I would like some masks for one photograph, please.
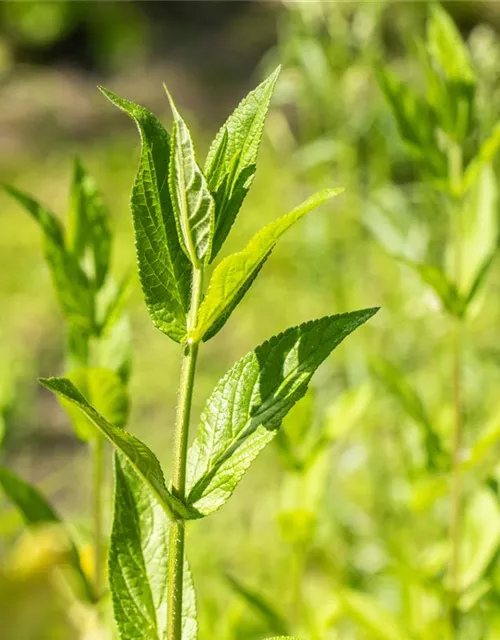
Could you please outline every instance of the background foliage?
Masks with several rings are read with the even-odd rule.
[[[161,84],[165,80],[194,127],[194,136],[204,148],[232,105],[279,63],[284,67],[268,119],[255,182],[224,252],[243,247],[258,228],[277,218],[315,189],[342,186],[346,191],[285,236],[265,266],[266,276],[252,288],[226,329],[203,352],[194,410],[197,416],[216,380],[233,362],[266,337],[311,317],[379,305],[384,309],[318,373],[313,389],[285,420],[283,433],[241,482],[237,497],[200,527],[194,522],[189,532],[190,559],[199,594],[200,636],[243,640],[287,634],[313,638],[454,638],[446,618],[450,480],[446,461],[452,449],[451,325],[436,279],[412,267],[416,262],[447,269],[449,226],[442,186],[442,159],[433,144],[423,152],[422,137],[408,146],[408,135],[427,135],[424,118],[412,122],[405,139],[376,78],[382,68],[430,103],[419,41],[426,42],[427,3],[197,3],[198,12],[189,11],[184,3],[3,2],[0,13],[0,67],[3,83],[1,179],[31,193],[65,217],[72,156],[77,151],[103,190],[115,231],[113,271],[118,275],[134,269],[132,225],[127,203],[135,169],[129,153],[137,139],[94,88],[101,83],[169,118]],[[42,259],[38,229],[10,199],[0,194],[0,304],[0,421],[2,462],[38,485],[68,519],[79,542],[90,540],[85,445],[77,440],[54,400],[36,385],[36,377],[63,372],[64,326]],[[463,352],[465,422],[463,442],[463,491],[465,498],[459,605],[462,638],[493,639],[500,636],[498,553],[500,530],[497,457],[499,428],[498,263],[494,261],[466,319]],[[78,638],[95,624],[74,605],[53,597],[53,574],[69,552],[53,527],[24,533],[17,511],[5,501],[1,510],[0,614],[6,639]],[[150,326],[134,275],[129,301],[134,351],[129,424],[169,464],[178,366],[176,349]],[[464,158],[469,162],[498,122],[500,54],[496,3],[446,3],[468,46],[475,77],[475,113],[463,139]],[[482,223],[465,229],[464,265],[471,273],[496,247],[498,208],[495,197],[498,169],[493,159],[487,195],[476,194]],[[91,545],[81,561],[84,571],[92,572]],[[435,180],[423,166],[432,156]],[[457,60],[446,52],[445,65]]]

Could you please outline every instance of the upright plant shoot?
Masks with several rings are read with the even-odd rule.
[[[110,581],[116,622],[122,639],[193,640],[197,637],[196,598],[185,552],[185,532],[188,520],[204,518],[225,504],[254,459],[276,434],[285,415],[304,394],[313,373],[343,339],[372,316],[376,308],[320,318],[288,329],[245,355],[220,380],[207,401],[192,445],[188,446],[197,358],[202,344],[218,334],[254,281],[282,234],[314,208],[335,196],[339,191],[328,190],[315,194],[288,214],[259,231],[244,249],[211,266],[225,241],[252,182],[267,109],[278,74],[278,69],[242,101],[220,130],[210,148],[204,170],[198,165],[190,132],[169,94],[174,121],[170,135],[153,113],[102,88],[107,98],[135,121],[141,137],[142,149],[131,201],[140,280],[153,325],[180,345],[182,356],[171,480],[167,486],[158,460],[144,443],[106,420],[66,378],[44,379],[42,384],[78,407],[116,448],[115,509],[109,559]],[[206,289],[204,283],[208,270],[212,269]]]

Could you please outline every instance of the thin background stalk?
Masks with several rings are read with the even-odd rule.
[[[195,373],[199,344],[188,340],[184,346],[181,371],[175,430],[175,438],[172,479],[172,491],[181,501],[185,496],[186,469],[189,428]],[[171,523],[169,547],[168,594],[167,629],[167,640],[181,640],[182,628],[183,580],[185,537],[185,522],[179,519]],[[203,267],[194,268],[191,296],[190,310],[188,320],[188,332],[195,328],[199,308],[201,300],[203,283]]]
[[[451,551],[449,571],[450,575],[450,585],[452,597],[451,610],[451,620],[454,630],[458,630],[459,624],[459,614],[456,606],[460,588],[460,550],[462,531],[462,491],[461,466],[461,453],[464,423],[464,410],[462,376],[462,361],[463,357],[462,348],[463,318],[456,318],[453,329],[452,362],[452,373],[454,422],[452,440],[452,475],[450,533]],[[454,278],[457,289],[460,290],[462,275],[461,218],[460,201],[454,197],[451,213],[453,217],[452,226],[454,233]],[[462,179],[462,150],[458,144],[453,144],[449,151],[449,168],[450,182],[454,191],[460,187]]]
[[[94,596],[98,601],[103,594],[105,585],[104,565],[105,559],[103,540],[104,533],[103,520],[104,499],[105,445],[104,438],[96,430],[95,439],[90,442],[90,458],[92,486],[91,502],[93,547],[94,552],[93,561],[93,586]],[[76,365],[86,368],[91,367],[92,357],[89,338],[87,339],[84,352],[80,360]]]
[[[94,587],[96,599],[102,595],[104,578],[103,571],[103,524],[102,520],[103,502],[104,476],[104,438],[98,433],[92,444],[92,456],[93,504],[92,508],[93,518],[94,554]]]

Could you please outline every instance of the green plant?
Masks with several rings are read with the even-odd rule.
[[[206,404],[192,447],[188,447],[196,364],[200,346],[218,333],[252,284],[283,233],[311,210],[339,193],[332,189],[317,193],[288,214],[259,231],[243,250],[222,259],[213,270],[206,292],[203,285],[205,273],[221,249],[252,182],[265,116],[277,75],[277,71],[246,97],[220,130],[210,148],[203,172],[197,163],[189,131],[171,99],[173,123],[170,135],[152,113],[103,89],[108,99],[134,119],[143,141],[140,162],[131,198],[140,279],[148,310],[154,325],[181,346],[182,358],[171,481],[167,487],[159,461],[146,445],[105,417],[68,378],[44,379],[40,382],[66,402],[73,403],[115,447],[115,508],[109,556],[109,575],[116,622],[122,638],[194,639],[197,635],[196,604],[192,580],[185,557],[185,532],[188,521],[208,516],[226,503],[254,458],[274,438],[285,415],[304,394],[315,370],[341,341],[376,312],[376,308],[330,316],[293,327],[265,342],[238,361],[218,383]]]
[[[378,68],[378,81],[394,116],[400,138],[418,166],[423,180],[413,188],[413,198],[422,196],[446,213],[447,219],[439,225],[434,221],[433,235],[416,219],[405,231],[392,212],[396,203],[405,200],[393,192],[381,193],[376,206],[369,208],[365,221],[388,252],[415,273],[433,291],[449,318],[449,330],[452,337],[450,374],[453,411],[453,427],[448,443],[436,430],[436,418],[430,417],[423,402],[398,369],[382,359],[373,364],[379,378],[421,430],[426,456],[426,469],[431,477],[450,478],[450,497],[449,549],[445,599],[450,613],[450,634],[458,633],[461,627],[461,618],[471,601],[467,596],[484,580],[497,545],[485,544],[489,551],[482,559],[475,558],[474,580],[467,578],[474,563],[470,553],[472,544],[466,535],[464,522],[479,503],[486,510],[490,508],[493,522],[497,508],[482,485],[464,501],[464,439],[466,414],[464,384],[464,353],[469,325],[481,308],[486,281],[496,254],[498,242],[497,202],[498,194],[497,180],[492,166],[500,141],[498,125],[482,139],[475,101],[477,79],[468,50],[450,16],[438,5],[431,5],[425,43],[418,42],[418,61],[426,81],[424,97],[386,68]],[[427,249],[425,241],[413,245],[409,239],[412,234],[432,238]]]
[[[74,164],[66,229],[53,213],[26,194],[11,186],[5,186],[6,190],[40,225],[46,262],[67,324],[66,366],[69,378],[79,385],[100,411],[116,424],[124,426],[128,415],[127,385],[129,370],[128,322],[123,310],[129,278],[124,278],[117,286],[109,272],[112,239],[107,208],[93,180],[77,158]],[[17,505],[28,526],[59,525],[63,528],[69,564],[80,579],[76,592],[90,603],[98,603],[104,592],[103,470],[105,466],[104,437],[68,403],[62,403],[69,415],[77,437],[88,444],[92,457],[92,479],[93,561],[92,581],[82,568],[78,546],[66,525],[40,492],[6,468],[0,467],[0,485],[11,501]]]

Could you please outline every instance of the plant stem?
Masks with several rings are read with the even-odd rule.
[[[462,513],[461,480],[461,454],[464,413],[462,387],[462,367],[461,322],[457,321],[454,329],[452,374],[453,386],[454,425],[452,443],[452,481],[450,533],[451,541],[450,577],[452,594],[454,602],[459,594],[460,562],[461,520]]]
[[[464,410],[462,380],[462,346],[463,318],[457,316],[453,330],[452,363],[454,421],[452,440],[452,473],[450,530],[451,552],[449,571],[450,575],[450,586],[452,598],[451,607],[451,621],[454,632],[458,631],[460,622],[457,604],[460,588],[460,552],[462,528],[462,493],[461,470],[461,453],[464,422]],[[454,219],[454,278],[456,287],[460,292],[460,285],[462,277],[462,256],[460,216],[459,201],[455,198],[451,213]],[[452,144],[449,153],[449,170],[450,182],[454,192],[458,194],[462,178],[462,152],[459,144]]]
[[[104,460],[104,440],[102,436],[98,435],[92,444],[92,463],[93,467],[92,471],[93,481],[93,513],[94,557],[94,588],[96,599],[101,597],[103,589],[103,552],[102,541],[103,537],[102,524],[103,490]]]
[[[196,365],[199,344],[188,340],[184,345],[179,390],[175,430],[175,438],[172,479],[172,491],[179,499],[183,500],[185,496],[186,468],[190,417]],[[167,640],[181,640],[182,630],[183,573],[184,565],[185,529],[185,521],[178,519],[171,523],[169,546],[168,597],[167,626]],[[188,332],[195,328],[202,293],[203,279],[203,268],[194,269],[191,296],[190,310],[188,320]]]

